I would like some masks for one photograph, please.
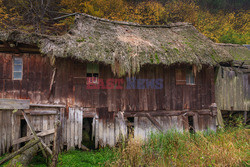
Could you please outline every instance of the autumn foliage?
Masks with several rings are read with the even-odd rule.
[[[57,0],[56,6],[58,6],[55,10],[58,15],[63,15],[69,13],[86,13],[95,16],[114,20],[134,22],[141,24],[145,24],[150,25],[154,24],[158,25],[167,24],[171,22],[191,22],[199,31],[212,40],[216,42],[247,44],[249,44],[250,40],[249,22],[250,16],[250,11],[246,9],[229,11],[221,10],[214,12],[210,10],[202,8],[199,4],[199,0],[172,0],[159,1],[153,0],[149,1],[147,0],[143,1],[129,0]],[[23,22],[17,23],[21,28],[32,29],[41,30],[41,32],[56,33],[58,32],[63,33],[73,22],[73,16],[55,21],[51,21],[51,11],[44,11],[49,14],[42,16],[47,18],[45,19],[40,19],[47,23],[39,23],[40,27],[35,27],[39,24],[28,24],[32,26],[31,27]],[[14,10],[18,7],[12,7],[7,6],[0,0],[0,24],[1,28],[6,28],[10,23],[10,19],[13,23],[16,17],[12,15],[18,15],[22,16],[18,10]],[[49,26],[46,31],[40,29],[45,28]],[[29,8],[29,3],[25,5]],[[22,2],[29,1],[27,0],[22,0]],[[9,0],[13,2],[18,0]],[[41,24],[47,25],[42,27]]]

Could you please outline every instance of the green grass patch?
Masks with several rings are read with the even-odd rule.
[[[59,162],[58,166],[63,167],[71,166],[75,167],[110,166],[178,166],[249,166],[250,162],[250,148],[249,144],[250,138],[250,130],[242,128],[228,128],[218,130],[216,133],[212,131],[200,132],[194,134],[186,132],[182,133],[175,131],[170,131],[164,134],[162,133],[152,133],[146,142],[138,138],[130,138],[126,141],[122,143],[117,147],[112,149],[108,148],[101,149],[94,151],[89,151],[73,150],[59,154]],[[46,167],[45,159],[39,154],[31,162],[30,167]],[[1,160],[4,157],[0,157]]]

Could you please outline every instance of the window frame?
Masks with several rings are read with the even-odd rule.
[[[99,64],[93,63],[88,63],[86,69],[86,84],[89,85],[93,84],[98,85],[99,83],[100,72],[99,69]],[[91,66],[91,70],[89,71],[88,72],[89,68],[87,67]],[[91,74],[91,77],[88,77],[88,74]],[[97,74],[96,78],[94,75],[96,75]]]
[[[187,69],[186,72],[186,85],[196,85],[196,81],[195,76],[193,70],[193,68],[189,69]],[[190,83],[191,79],[191,75],[193,78],[193,83]],[[187,81],[187,77],[188,75],[188,79]]]
[[[23,78],[23,58],[21,57],[13,57],[12,62],[12,80],[22,80]],[[15,71],[15,65],[21,65],[21,71]],[[14,76],[15,73],[21,73],[21,78],[15,78],[15,74]],[[21,63],[19,64],[15,64],[15,60],[17,59],[21,60]]]
[[[179,68],[175,69],[175,79],[176,85],[188,85],[193,86],[191,85],[196,85],[196,78],[193,71],[193,70],[192,66],[191,68]],[[193,83],[189,82],[191,81],[191,75],[193,78]]]

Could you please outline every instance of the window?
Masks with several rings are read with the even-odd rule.
[[[99,76],[99,68],[98,64],[94,64],[90,63],[92,64],[87,64],[87,84],[98,84],[99,82],[98,78]]]
[[[194,85],[195,83],[195,78],[192,68],[187,68],[189,69],[176,69],[175,74],[176,72],[176,85]]]
[[[23,70],[23,62],[22,58],[16,57],[14,57],[13,62],[13,80],[22,80]]]
[[[194,85],[195,83],[195,79],[194,74],[192,68],[190,70],[189,68],[186,72],[186,84],[189,85]]]
[[[186,84],[186,80],[185,71],[182,69],[176,69],[176,85],[185,85]]]

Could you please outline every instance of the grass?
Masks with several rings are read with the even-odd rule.
[[[86,152],[88,151],[75,150],[71,150],[67,152],[63,152],[59,157],[59,162],[58,166],[63,167],[87,167],[104,166],[107,160],[115,161],[114,160],[114,158],[117,156],[114,156],[115,152],[108,148],[104,148],[97,151],[92,151]],[[46,167],[46,163],[44,157],[43,159],[42,155],[38,155],[40,156],[36,156],[32,161],[30,165],[30,167]]]
[[[174,131],[170,131],[166,134],[160,133],[151,134],[147,142],[143,142],[142,140],[134,138],[130,138],[125,142],[121,143],[118,147],[110,149],[106,148],[94,151],[86,152],[78,150],[63,152],[59,157],[59,166],[65,167],[71,166],[78,167],[99,166],[125,166],[129,167],[138,166],[204,166],[208,167],[211,166],[250,166],[250,150],[249,146],[250,134],[250,130],[241,128],[228,128],[224,130],[222,128],[216,132],[209,131],[192,134],[187,132],[181,133]],[[42,156],[36,156],[31,163],[30,166],[39,167],[46,167],[45,162]]]

